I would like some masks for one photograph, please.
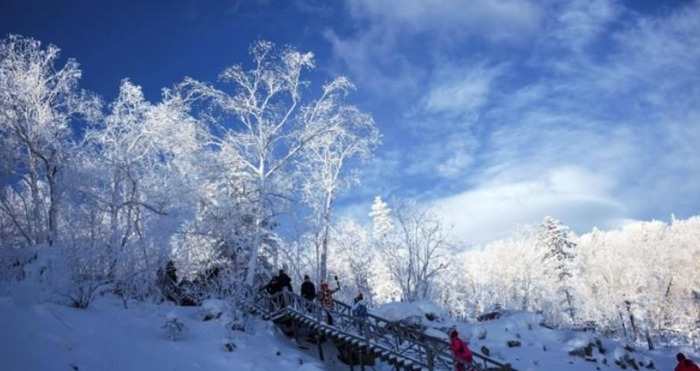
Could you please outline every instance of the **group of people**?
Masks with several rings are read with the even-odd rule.
[[[306,274],[300,289],[300,293],[303,298],[308,301],[307,311],[312,312],[313,310],[312,302],[317,299],[325,311],[326,315],[326,321],[329,325],[333,325],[334,321],[331,312],[334,308],[335,304],[333,299],[333,295],[340,290],[340,284],[334,289],[330,288],[327,282],[322,282],[320,289],[318,293],[314,284]],[[456,364],[456,371],[468,371],[473,370],[472,365],[473,357],[471,352],[468,347],[468,343],[460,339],[456,330],[451,331],[451,349],[455,358],[460,361]],[[356,326],[360,334],[364,333],[366,318],[369,316],[366,303],[364,299],[364,295],[360,292],[355,297],[351,308],[351,312],[356,321]],[[272,278],[268,284],[263,287],[271,296],[285,289],[293,293],[291,278],[285,273],[283,269],[280,269],[278,275]],[[277,304],[284,305],[281,301]],[[685,369],[677,371],[685,371]]]
[[[300,290],[301,297],[308,301],[307,309],[310,313],[313,307],[310,303],[317,299],[325,311],[326,315],[326,320],[329,325],[333,325],[334,321],[331,312],[334,308],[335,304],[333,299],[333,295],[340,290],[339,284],[335,289],[331,289],[326,281],[322,282],[320,289],[318,293],[314,284],[306,274]],[[285,273],[283,269],[280,269],[277,276],[272,277],[269,283],[263,287],[270,295],[276,294],[287,288],[288,292],[293,292],[291,282],[291,278]],[[354,300],[354,304],[352,308],[352,313],[356,318],[363,319],[368,316],[366,304],[362,293],[358,293]],[[277,304],[282,306],[285,304],[281,301]],[[338,283],[337,276],[336,283]]]

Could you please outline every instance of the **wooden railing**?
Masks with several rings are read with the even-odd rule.
[[[430,370],[453,370],[456,362],[461,362],[452,356],[450,349],[450,343],[445,340],[427,335],[423,332],[383,318],[372,314],[363,319],[353,316],[349,305],[334,299],[334,308],[328,311],[315,301],[309,301],[296,294],[286,290],[272,295],[260,292],[255,295],[251,305],[269,319],[279,319],[294,315],[313,321],[316,327],[336,332],[346,338],[351,339],[378,354],[382,354],[387,357],[401,358],[405,365],[412,364]],[[479,353],[473,352],[474,359],[473,365],[478,371],[491,370],[509,370],[518,371],[511,367]],[[329,311],[333,319],[333,325],[326,323],[326,315]]]

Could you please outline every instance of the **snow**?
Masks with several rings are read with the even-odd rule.
[[[411,322],[412,321],[425,325],[428,325],[433,322],[427,318],[430,317],[436,318],[439,323],[445,316],[444,310],[443,310],[434,304],[429,302],[421,301],[422,302],[406,303],[397,302],[385,304],[376,308],[370,312],[373,314],[392,321],[397,321],[402,320]]]
[[[443,313],[440,308],[431,303],[421,302],[419,303],[392,303],[381,306],[370,312],[376,315],[395,321],[403,320],[416,323],[420,318],[420,323],[428,327],[424,333],[434,337],[448,338],[448,331],[453,328],[459,332],[461,338],[469,343],[469,348],[482,354],[482,347],[488,348],[491,357],[503,363],[509,363],[520,371],[556,371],[560,370],[575,371],[595,370],[599,367],[622,370],[614,362],[627,356],[632,358],[646,366],[652,360],[657,370],[673,369],[675,365],[675,354],[681,350],[696,360],[699,356],[687,348],[670,348],[653,351],[646,351],[638,349],[633,352],[629,352],[616,342],[590,332],[581,332],[569,330],[554,330],[541,326],[545,323],[543,315],[522,311],[502,310],[500,319],[476,323],[457,322],[441,316],[439,322],[427,320],[425,314]],[[595,347],[592,355],[596,362],[588,361],[583,358],[569,355],[570,351],[596,343],[596,339],[600,340],[604,350],[603,354]],[[512,348],[507,345],[508,341],[518,341],[522,345]],[[608,366],[603,365],[604,358]]]
[[[180,318],[174,310],[171,310],[166,316],[166,320],[176,320]]]
[[[218,318],[223,314],[225,306],[225,302],[223,300],[213,299],[207,299],[202,302],[201,309],[201,317],[203,320],[207,320],[211,319]]]
[[[61,304],[47,303],[31,303],[6,296],[0,298],[0,362],[3,370],[44,370],[69,369],[75,365],[81,370],[246,370],[254,371],[277,370],[292,370],[311,371],[329,369],[330,365],[323,365],[312,351],[303,352],[292,342],[282,335],[269,323],[257,319],[254,323],[255,334],[237,332],[232,340],[238,348],[232,352],[225,351],[222,343],[226,336],[223,319],[202,322],[200,308],[190,308],[132,302],[126,310],[117,298],[99,297],[88,309],[74,309]],[[173,317],[181,319],[187,327],[179,341],[168,340],[162,327],[166,320]]]
[[[26,280],[15,284],[0,299],[0,362],[4,370],[45,370],[78,368],[82,370],[236,370],[249,371],[290,370],[295,371],[346,370],[347,366],[337,361],[331,341],[324,344],[325,363],[319,360],[315,346],[306,344],[306,350],[282,334],[272,323],[256,319],[252,321],[251,332],[228,331],[225,327],[227,321],[224,303],[220,301],[208,301],[201,307],[178,307],[167,303],[159,304],[131,301],[128,309],[124,309],[121,300],[108,294],[96,298],[88,309],[78,309],[48,301]],[[430,302],[414,303],[391,303],[375,309],[372,313],[393,320],[417,319],[427,327],[426,334],[447,339],[448,330],[456,328],[474,351],[481,352],[482,347],[487,347],[492,358],[512,364],[519,371],[593,371],[599,366],[615,370],[620,368],[613,362],[631,357],[646,365],[652,360],[658,370],[673,369],[675,353],[682,351],[697,360],[699,355],[686,348],[670,348],[653,351],[637,350],[630,352],[617,343],[592,333],[567,330],[554,330],[541,326],[542,316],[526,312],[504,311],[501,318],[480,323],[465,323],[438,316],[439,322],[427,320],[426,314],[442,314],[441,309]],[[599,339],[605,352],[594,349],[593,362],[569,355],[570,351],[594,343]],[[175,341],[169,340],[163,326],[166,321],[175,318],[183,322],[187,329]],[[222,317],[203,321],[203,313],[222,311]],[[512,348],[507,346],[508,340],[518,340],[522,346]],[[236,346],[232,352],[225,348],[229,341]],[[388,365],[379,365],[375,370],[389,370]],[[602,366],[604,358],[609,366]]]

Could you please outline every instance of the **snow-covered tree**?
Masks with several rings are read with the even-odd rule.
[[[300,119],[307,121],[304,126],[321,128],[331,126],[335,129],[322,134],[307,144],[301,152],[299,163],[303,175],[302,196],[305,203],[310,206],[312,222],[316,237],[315,246],[320,264],[318,275],[321,279],[327,279],[328,246],[332,221],[331,214],[335,199],[346,187],[359,181],[357,172],[347,172],[348,162],[356,158],[363,161],[371,158],[372,150],[379,144],[380,136],[371,116],[361,112],[355,107],[343,104],[342,99],[353,86],[347,79],[339,78],[323,87],[324,93],[321,99],[326,103],[318,105],[311,105],[305,108]]]
[[[87,240],[104,247],[103,259],[109,265],[105,268],[109,277],[114,277],[115,269],[126,270],[125,275],[134,276],[137,271],[146,269],[155,272],[169,252],[172,237],[181,233],[186,222],[193,217],[198,204],[197,193],[199,174],[198,165],[203,164],[201,153],[205,137],[202,125],[190,115],[187,103],[173,90],[165,89],[162,101],[156,104],[146,101],[140,87],[125,79],[121,85],[119,95],[111,105],[108,115],[86,131],[84,149],[76,166],[75,177],[80,179],[73,188],[95,207],[90,213],[98,212],[97,219],[84,214],[83,218],[90,218],[96,222],[89,230],[94,232]]]
[[[60,49],[53,45],[42,47],[41,41],[16,35],[11,35],[0,41],[0,140],[4,157],[16,160],[14,170],[21,182],[29,188],[31,196],[31,220],[25,224],[25,234],[30,237],[33,243],[53,243],[57,239],[59,228],[60,176],[75,146],[71,123],[76,116],[94,120],[98,115],[100,103],[96,97],[80,89],[78,83],[82,73],[75,59],[68,59],[62,67],[57,66]],[[42,181],[46,184],[47,195],[41,193]]]
[[[308,84],[302,77],[303,72],[314,67],[313,53],[301,53],[292,47],[277,49],[272,42],[258,41],[249,49],[253,59],[253,68],[246,71],[242,65],[234,65],[224,70],[220,76],[223,81],[233,83],[236,89],[232,95],[208,85],[188,78],[181,87],[188,95],[208,99],[212,104],[209,109],[233,117],[238,125],[217,125],[214,131],[219,132],[216,143],[220,148],[231,148],[230,156],[235,159],[235,165],[252,180],[252,198],[254,206],[254,231],[250,245],[246,282],[252,284],[265,233],[265,226],[271,224],[277,211],[275,206],[282,200],[288,199],[294,174],[287,171],[291,165],[301,154],[302,149],[310,143],[336,129],[344,120],[328,121],[315,115],[332,113],[342,109],[336,108],[347,86],[342,77],[326,85],[321,98],[305,102],[301,93]]]
[[[375,278],[375,274],[372,270],[372,263],[376,258],[376,252],[373,247],[370,235],[367,230],[353,221],[346,219],[335,225],[333,229],[332,240],[330,244],[329,269],[341,277],[344,283],[341,294],[345,294],[348,300],[352,299],[358,292],[362,292],[369,304],[373,305],[373,288],[371,284]]]
[[[371,211],[368,216],[373,219],[373,235],[376,240],[380,241],[388,236],[393,230],[393,223],[391,217],[391,210],[388,206],[381,198],[381,196],[376,196],[371,207]]]
[[[395,249],[391,244],[396,243],[392,239],[394,228],[391,211],[387,203],[382,200],[381,196],[376,196],[371,207],[371,210],[368,216],[372,219],[372,225],[373,245],[377,253],[370,262],[369,268],[373,272],[370,282],[374,299],[379,303],[401,300],[401,288],[390,270],[389,262],[391,261],[391,256],[382,253],[385,251]]]
[[[538,232],[536,247],[543,257],[542,264],[545,274],[550,277],[555,288],[555,292],[563,297],[562,303],[565,313],[568,314],[570,321],[574,321],[576,316],[575,301],[575,293],[572,282],[577,274],[578,269],[577,264],[576,245],[573,241],[572,234],[569,228],[559,221],[548,216],[543,219]]]
[[[444,271],[447,266],[446,254],[450,245],[442,220],[428,207],[413,200],[399,201],[395,207],[391,223],[387,221],[388,208],[379,198],[374,201],[376,206],[371,214],[375,220],[374,235],[379,237],[375,241],[393,281],[400,287],[402,300],[410,302],[418,300],[430,299],[432,286],[440,273]]]

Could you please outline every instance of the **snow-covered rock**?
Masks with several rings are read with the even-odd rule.
[[[433,303],[427,302],[402,303],[395,302],[382,305],[371,311],[371,313],[391,321],[398,321],[410,323],[414,322],[418,324],[429,325],[433,323],[438,323],[443,322],[446,316],[444,311]]]
[[[202,302],[201,309],[201,317],[203,321],[206,321],[214,319],[220,318],[223,312],[225,307],[225,303],[223,300],[213,299],[207,299]]]

